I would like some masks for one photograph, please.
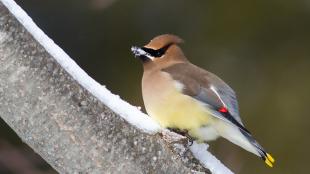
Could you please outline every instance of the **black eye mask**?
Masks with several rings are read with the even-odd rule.
[[[167,49],[173,44],[169,44],[167,45],[162,48],[155,50],[150,48],[142,47],[142,51],[143,50],[148,53],[153,57],[158,58],[162,56],[166,53]]]

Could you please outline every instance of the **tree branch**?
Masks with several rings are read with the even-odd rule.
[[[194,173],[198,171],[208,173],[210,171],[202,166],[210,168],[213,173],[231,173],[228,169],[215,159],[209,159],[201,164],[193,157],[192,153],[186,153],[183,143],[173,143],[169,145],[156,133],[161,130],[157,124],[147,116],[139,111],[136,107],[130,105],[93,80],[65,53],[36,26],[23,10],[18,7],[13,0],[0,0],[0,116],[18,135],[26,143],[60,173],[117,173],[121,172],[132,173]],[[211,155],[206,151],[207,146],[199,147],[196,143],[191,149],[196,158],[202,154]]]

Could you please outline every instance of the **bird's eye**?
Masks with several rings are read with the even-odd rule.
[[[162,57],[166,52],[167,50],[171,45],[172,44],[169,44],[167,45],[162,48],[156,50],[154,49],[143,47],[142,46],[142,50],[143,50],[148,53],[152,56],[156,58]]]

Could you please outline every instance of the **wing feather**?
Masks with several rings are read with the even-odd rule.
[[[228,121],[238,126],[238,127],[243,126],[243,124],[239,115],[239,111],[238,104],[235,92],[222,80],[219,77],[194,65],[189,63],[180,63],[168,67],[161,70],[168,73],[169,73],[173,79],[183,84],[185,89],[182,92],[186,95],[188,95],[204,103],[210,108],[214,108],[213,110],[211,109],[212,114],[217,117],[224,120]],[[230,113],[229,115],[234,118],[229,119],[221,113],[220,114],[216,108],[226,107]],[[236,121],[238,123],[233,123]]]

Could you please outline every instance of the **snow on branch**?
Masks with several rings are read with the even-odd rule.
[[[107,89],[93,79],[83,70],[33,22],[31,18],[12,0],[0,0],[0,15],[8,15],[3,10],[2,3],[8,10],[30,34],[34,41],[30,41],[26,39],[26,43],[19,43],[22,39],[17,37],[28,37],[22,31],[15,35],[5,32],[9,30],[16,32],[14,28],[19,26],[11,26],[6,30],[0,28],[0,62],[0,66],[5,67],[0,73],[0,95],[0,106],[2,98],[4,103],[8,98],[12,98],[11,102],[15,102],[14,97],[18,96],[19,101],[23,101],[23,97],[28,95],[31,96],[22,103],[6,103],[6,105],[12,105],[13,109],[8,109],[0,107],[0,116],[17,132],[20,137],[45,159],[57,170],[61,172],[68,173],[76,171],[87,171],[93,173],[100,173],[101,169],[112,168],[117,171],[117,165],[123,164],[107,163],[101,155],[110,156],[111,160],[115,158],[111,149],[117,148],[121,151],[127,148],[129,141],[134,144],[130,151],[140,142],[143,137],[145,142],[151,141],[150,144],[154,143],[153,141],[160,141],[155,146],[160,149],[165,148],[165,145],[159,140],[158,136],[154,138],[154,134],[162,131],[159,125],[148,116],[135,107],[123,100],[117,95],[113,94]],[[114,127],[103,121],[108,113],[103,113],[99,111],[90,111],[89,107],[97,107],[89,104],[99,100],[103,105],[96,103],[102,108],[106,107],[111,109],[115,113],[120,116],[128,122],[149,135],[140,134],[134,137],[125,137],[126,132],[122,132],[121,128],[114,128],[114,132],[120,132],[123,134],[116,134],[122,138],[109,137],[109,134],[103,131],[109,126]],[[194,143],[190,148],[191,152],[200,162],[205,167],[215,174],[228,174],[233,173],[211,154],[207,151],[208,145]],[[147,151],[144,146],[139,154],[146,158],[154,169],[166,171],[172,171],[176,170],[184,172],[187,168],[184,169],[176,164],[166,162],[161,166],[155,166],[160,164],[150,162],[152,158],[155,162],[161,158],[168,159],[172,157],[176,162],[179,159],[165,149],[155,152],[157,153],[161,152],[161,157],[150,157],[145,154]],[[59,78],[49,77],[55,75],[63,75],[62,68],[70,76],[63,79],[73,78],[74,82],[70,82],[68,89],[58,85]],[[41,81],[38,80],[35,73],[41,68],[49,73],[47,78],[42,72],[37,73],[46,78]],[[108,139],[122,144],[113,144],[109,145],[110,141],[106,142],[101,141],[101,134],[107,134]],[[73,162],[86,159],[89,158],[91,162],[79,163],[79,166],[70,166],[70,169],[64,165],[77,165]],[[75,157],[68,162],[58,157],[63,153],[67,154],[67,158]],[[58,127],[57,132],[52,132],[62,134],[57,136],[49,134],[54,126]],[[4,16],[0,16],[0,24],[10,24]],[[42,126],[42,130],[38,131],[38,138],[34,136],[33,131],[37,131],[35,128]],[[72,98],[76,97],[80,108],[77,109]],[[49,58],[54,60],[46,60],[47,67],[39,63]],[[45,119],[40,122],[33,121],[40,116]],[[35,102],[39,102],[40,108],[31,102],[36,97]],[[28,69],[29,63],[32,67],[39,66],[36,70]],[[34,54],[29,57],[29,62],[24,64],[27,58],[27,54]],[[106,149],[107,152],[99,151],[95,147]],[[46,137],[40,137],[43,131],[47,132]],[[84,142],[85,138],[97,143]],[[17,66],[18,69],[11,71],[10,67]],[[35,49],[32,53],[28,53],[28,48]],[[21,88],[22,84],[22,90],[13,91],[16,87]],[[8,115],[17,115],[16,120]],[[18,41],[11,41],[8,37],[12,37]],[[96,114],[101,115],[103,118],[96,118]],[[114,120],[115,124],[121,124],[125,124]],[[66,141],[60,138],[71,137]],[[78,152],[76,155],[71,156],[68,154]],[[35,42],[33,48],[29,42]],[[52,61],[56,61],[59,65],[54,65]],[[86,144],[94,148],[87,149]],[[126,164],[125,159],[118,160]],[[46,58],[45,50],[50,55]],[[68,82],[60,81],[59,84],[64,84]],[[127,157],[137,156],[137,154],[132,154]],[[135,129],[128,128],[136,134]],[[146,166],[141,164],[139,170]],[[65,107],[70,101],[72,105]],[[91,112],[91,116],[83,117]],[[165,163],[170,166],[163,168]],[[38,90],[34,96],[33,90]],[[45,94],[46,91],[51,91],[50,94]],[[81,116],[74,118],[73,114]],[[94,161],[98,162],[95,164],[89,164]],[[152,146],[145,146],[151,150]],[[59,95],[59,98],[50,98]],[[52,120],[53,121],[48,127],[47,125]],[[57,141],[64,142],[59,145]],[[84,89],[79,89],[80,84]],[[93,170],[88,170],[91,165]],[[16,52],[19,48],[22,52]],[[71,85],[76,82],[79,85]],[[50,116],[45,118],[44,114]],[[55,90],[51,89],[55,85]],[[68,111],[68,107],[73,109]],[[102,124],[107,124],[105,128]],[[77,159],[79,155],[82,159]],[[49,78],[48,83],[45,79]],[[60,69],[54,68],[60,66]],[[88,96],[94,96],[94,99]],[[113,115],[112,112],[107,115]],[[80,110],[86,111],[81,113]],[[101,160],[105,161],[101,164]],[[16,36],[19,34],[23,36]],[[39,43],[37,47],[36,42]],[[86,89],[87,92],[82,91]],[[96,121],[91,120],[90,117]],[[84,170],[83,167],[88,168]],[[96,130],[97,132],[91,133]]]

